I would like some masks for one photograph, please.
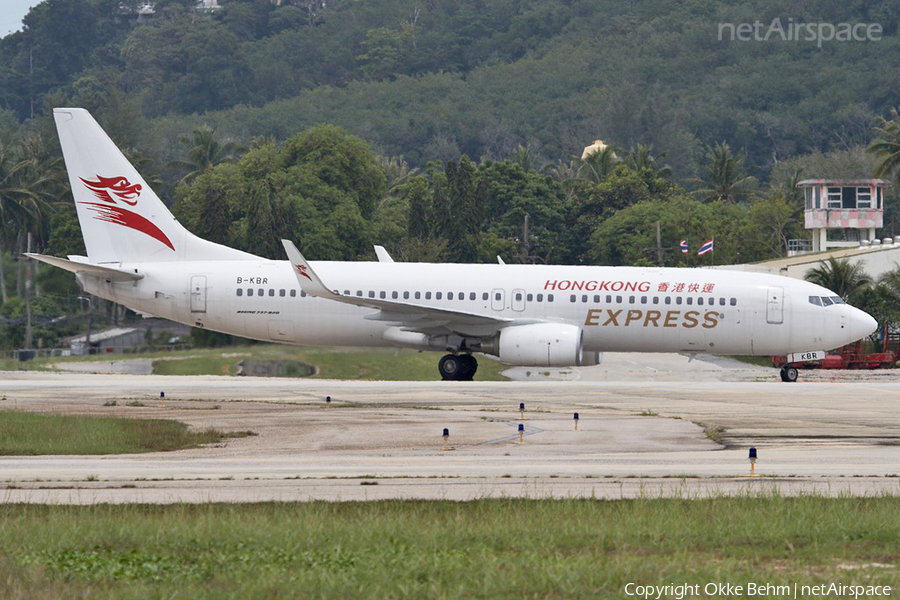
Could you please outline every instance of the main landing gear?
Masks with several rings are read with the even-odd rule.
[[[780,375],[783,382],[796,382],[798,379],[798,369],[795,367],[789,366],[785,366],[781,368]]]
[[[440,359],[439,366],[439,371],[443,380],[471,381],[477,370],[477,360],[470,354],[447,354]]]

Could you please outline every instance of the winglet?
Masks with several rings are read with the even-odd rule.
[[[501,265],[505,265],[507,263],[505,263],[500,255],[497,255],[497,259],[499,264]]]
[[[307,294],[311,296],[335,299],[341,296],[327,288],[303,256],[296,247],[292,241],[283,239],[281,240],[298,281],[302,290]]]
[[[393,263],[394,261],[387,251],[383,246],[379,245],[373,245],[379,262],[386,263]]]

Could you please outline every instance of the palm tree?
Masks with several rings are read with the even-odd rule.
[[[836,293],[847,302],[852,304],[858,297],[861,292],[873,284],[873,279],[865,272],[863,261],[852,263],[847,259],[838,259],[831,257],[819,266],[808,271],[804,278],[808,281],[826,288]]]
[[[0,254],[17,249],[22,249],[26,238],[31,233],[40,238],[47,221],[47,217],[52,210],[53,184],[57,182],[53,161],[41,161],[43,144],[39,138],[28,138],[8,144],[0,144],[0,216],[2,220],[0,227]],[[0,258],[0,296],[6,301],[5,275]]]
[[[872,142],[867,149],[868,152],[877,155],[881,160],[875,171],[876,178],[885,176],[893,179],[900,185],[900,115],[897,108],[891,108],[891,120],[879,118],[879,125],[876,129],[880,137]]]
[[[900,265],[895,264],[895,268],[890,271],[884,273],[879,279],[880,284],[888,288],[893,295],[900,301]]]
[[[672,168],[668,165],[660,165],[659,161],[665,157],[667,153],[663,152],[654,156],[652,144],[647,146],[638,143],[636,147],[630,149],[625,159],[625,164],[639,174],[648,171],[655,177],[669,179],[672,175]]]
[[[611,173],[614,168],[621,160],[615,153],[614,149],[610,146],[606,146],[601,149],[594,151],[581,160],[578,171],[579,176],[587,178],[592,180],[596,183],[602,183]]]
[[[216,128],[205,124],[193,130],[191,137],[183,136],[179,138],[179,142],[187,148],[187,158],[170,161],[169,166],[189,171],[182,178],[180,182],[188,183],[199,175],[214,168],[217,164],[234,161],[239,150],[238,146],[232,141],[221,143],[215,139]]]
[[[698,179],[694,179],[693,183],[700,186],[693,193],[702,199],[709,200],[720,200],[730,203],[734,203],[745,200],[751,195],[757,184],[756,178],[749,175],[748,171],[744,167],[744,155],[733,155],[729,146],[726,142],[718,143],[714,147],[707,147],[707,163],[701,170],[703,175]]]

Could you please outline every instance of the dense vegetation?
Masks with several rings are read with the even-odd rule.
[[[49,112],[57,105],[88,107],[188,227],[207,238],[280,259],[279,237],[293,238],[312,259],[371,259],[371,244],[380,243],[403,260],[519,262],[686,265],[753,261],[783,255],[790,238],[803,237],[800,199],[793,184],[807,176],[897,176],[900,163],[899,72],[891,67],[898,50],[899,9],[895,2],[805,3],[787,11],[760,0],[739,3],[566,0],[524,0],[424,2],[329,0],[222,0],[219,11],[197,11],[194,0],[158,0],[153,15],[137,18],[138,0],[46,0],[26,15],[24,30],[0,39],[0,251],[0,332],[6,345],[19,345],[36,336],[51,345],[62,330],[54,318],[86,306],[68,275],[39,270],[30,291],[28,268],[13,259],[29,247],[60,255],[84,253]],[[719,39],[719,24],[774,20],[880,23],[883,33],[879,41],[814,43],[793,41],[744,42]],[[715,236],[714,257],[678,253],[678,240],[687,237],[693,248]],[[581,161],[581,149],[600,136],[611,146]],[[900,211],[889,205],[885,234],[894,234]],[[100,303],[101,313],[117,318],[114,308]],[[26,332],[29,311],[37,326]]]

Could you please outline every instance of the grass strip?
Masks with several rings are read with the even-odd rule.
[[[897,585],[900,556],[900,505],[894,497],[832,498],[812,496],[785,498],[775,494],[705,499],[567,500],[489,499],[466,502],[432,501],[390,501],[347,503],[275,503],[244,505],[122,505],[68,506],[5,505],[0,508],[0,597],[104,597],[461,598],[536,598],[625,597],[624,586],[630,582],[649,584],[726,582],[789,585],[834,581],[857,585]]]
[[[158,419],[144,419],[36,413],[17,410],[5,410],[0,413],[0,455],[85,455],[138,453],[186,449],[219,442],[224,438],[235,436],[215,429],[192,430],[184,423],[172,420]]]

